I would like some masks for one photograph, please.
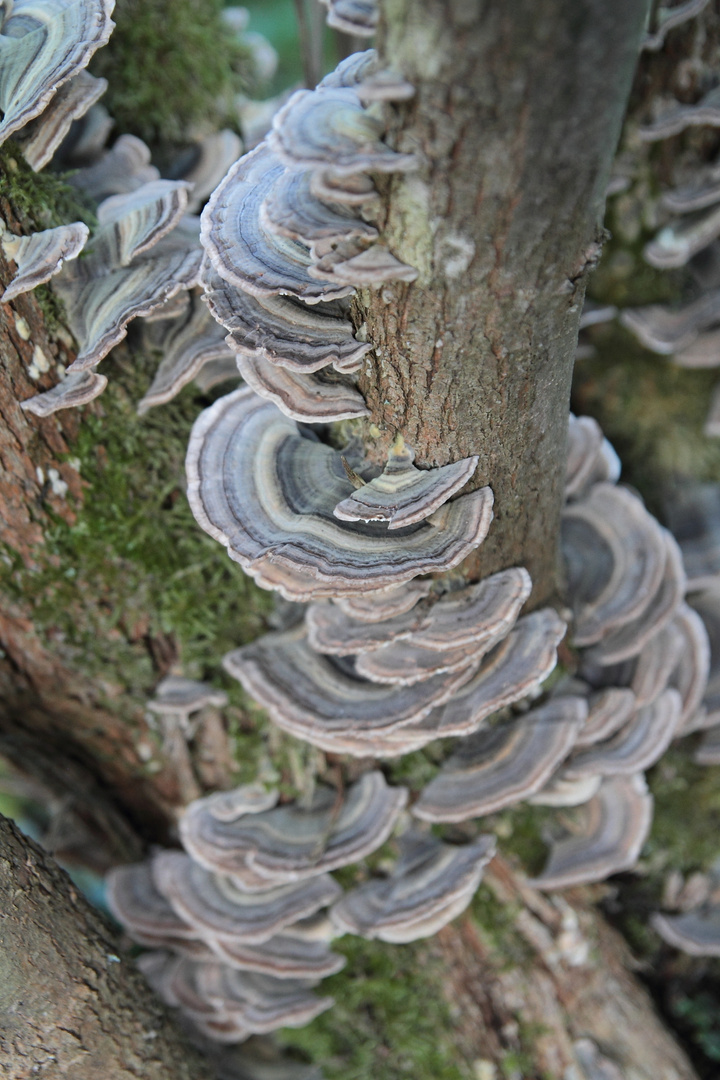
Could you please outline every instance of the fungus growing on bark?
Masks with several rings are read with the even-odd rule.
[[[400,838],[400,856],[388,878],[371,880],[351,890],[331,908],[330,915],[339,932],[395,943],[409,942],[431,935],[449,922],[467,907],[482,878],[483,870],[495,853],[495,837],[483,836],[473,843],[457,846],[445,845],[428,834],[411,831]]]
[[[346,311],[341,302],[329,302],[309,306],[291,297],[279,296],[255,297],[236,288],[225,281],[206,265],[203,269],[206,301],[214,317],[229,333],[226,340],[235,352],[261,358],[294,371],[310,373],[330,365],[343,372],[355,371],[371,346],[356,339]]]
[[[653,801],[642,774],[604,778],[594,796],[577,810],[584,820],[582,831],[551,843],[549,857],[543,872],[530,883],[541,889],[555,889],[602,880],[611,875],[632,867],[636,862],[651,825]]]
[[[612,446],[604,436],[598,423],[590,417],[576,417],[570,413],[569,423],[565,489],[565,498],[569,500],[584,495],[592,484],[603,481],[616,482],[620,475],[620,462]]]
[[[227,703],[227,695],[204,683],[171,674],[165,678],[156,686],[154,698],[147,702],[147,709],[155,714],[179,725],[182,730],[187,730],[190,726],[190,716],[208,706],[224,707]]]
[[[693,344],[702,332],[720,320],[720,288],[706,292],[697,299],[679,309],[670,309],[658,304],[637,308],[625,308],[619,319],[638,339],[647,348],[662,355],[671,355],[680,352]]]
[[[212,873],[196,863],[185,853],[176,851],[162,851],[156,855],[152,863],[153,878],[157,891],[166,898],[177,915],[203,939],[210,937],[229,943],[252,944],[263,943],[299,920],[312,915],[338,898],[342,891],[335,881],[326,874],[320,874],[295,882],[252,892],[240,887],[231,877]]]
[[[114,7],[114,0],[16,0],[0,10],[0,106],[3,116],[0,126],[0,144],[40,114],[61,87],[86,67],[95,51],[107,42],[114,25],[110,17]]]
[[[720,956],[720,905],[708,905],[699,909],[678,915],[653,914],[650,919],[650,924],[665,942],[692,956]]]
[[[444,570],[456,565],[485,538],[491,519],[492,494],[487,487],[461,497],[438,510],[430,522],[413,526],[403,533],[388,534],[382,527],[339,522],[331,511],[352,489],[338,452],[305,436],[293,421],[245,387],[221,399],[199,417],[194,426],[187,454],[188,498],[197,522],[212,536],[228,547],[230,555],[262,585],[278,588],[287,599],[304,600],[323,596],[366,591],[401,583],[426,572]]]
[[[371,37],[375,32],[379,16],[377,0],[320,0],[328,9],[327,22],[330,27],[351,35],[359,37]]]
[[[87,371],[67,375],[55,386],[49,390],[26,399],[19,404],[24,411],[40,417],[45,417],[65,408],[76,408],[88,403],[103,393],[108,383],[107,377],[92,371]]]
[[[317,423],[330,422],[367,416],[369,412],[362,394],[349,382],[324,378],[321,374],[308,374],[292,370],[272,363],[261,357],[238,354],[236,360],[238,370],[245,384],[261,397],[275,404],[284,414],[297,421],[307,423]]]
[[[653,123],[639,127],[637,133],[640,140],[648,142],[657,141],[680,133],[689,127],[706,125],[714,127],[720,126],[720,87],[715,87],[698,102],[691,105],[674,104]]]
[[[16,236],[6,231],[2,235],[1,243],[5,256],[16,263],[17,270],[10,283],[0,296],[0,300],[5,303],[47,281],[61,270],[65,260],[75,259],[86,244],[89,234],[89,228],[80,221],[24,236]]]
[[[157,168],[151,164],[151,153],[146,144],[136,136],[128,134],[121,134],[111,148],[102,152],[98,160],[69,176],[68,183],[82,191],[89,197],[99,202],[113,195],[127,194],[161,178]]]
[[[231,167],[243,152],[243,142],[233,130],[224,129],[209,134],[198,141],[192,149],[192,161],[180,169],[176,166],[172,173],[173,179],[181,179],[193,186],[188,209],[192,213],[197,213]]]
[[[578,750],[610,738],[629,721],[636,708],[636,699],[632,690],[626,688],[612,687],[589,695],[588,700],[588,713],[586,721],[576,737],[574,748]]]
[[[39,116],[24,126],[16,137],[26,161],[35,171],[39,171],[47,165],[67,135],[73,123],[84,115],[98,100],[107,88],[107,80],[93,77],[87,71],[81,71],[62,86]]]
[[[261,207],[260,212],[261,222],[269,231],[301,241],[309,246],[332,241],[359,238],[369,242],[378,237],[378,231],[374,226],[360,218],[352,208],[336,203],[322,202],[311,190],[311,172],[290,170],[280,175]],[[372,201],[372,194],[367,201]]]
[[[389,787],[379,771],[364,773],[342,798],[328,788],[318,788],[308,808],[293,803],[250,814],[239,814],[231,820],[217,820],[212,798],[198,800],[188,806],[181,820],[180,831],[184,847],[196,862],[212,870],[234,876],[241,883],[247,868],[255,879],[266,879],[267,886],[295,881],[322,873],[361,859],[375,850],[388,838],[407,800],[408,792],[404,787]],[[255,888],[254,884],[247,884],[248,891]]]
[[[720,236],[720,209],[716,208],[704,216],[664,227],[653,240],[646,245],[643,253],[646,261],[651,265],[660,269],[681,267],[687,264],[691,258]]]
[[[710,0],[686,0],[671,7],[660,7],[655,16],[655,30],[651,33],[647,33],[642,43],[642,49],[655,52],[660,50],[664,44],[667,33],[672,29],[699,14],[707,5]]]
[[[422,599],[428,595],[432,587],[432,580],[412,580],[403,585],[368,592],[364,594],[337,597],[334,602],[348,617],[366,622],[380,622],[394,618],[409,611]]]
[[[559,764],[570,752],[587,714],[587,705],[584,698],[565,696],[552,699],[545,705],[481,731],[458,743],[438,774],[423,790],[411,811],[417,818],[432,822],[457,822],[491,813],[527,798],[543,788]]]
[[[381,474],[365,484],[339,503],[333,510],[334,516],[345,521],[386,521],[390,530],[415,524],[426,519],[462,488],[475,472],[479,460],[476,455],[439,468],[420,470],[414,466],[414,452],[399,438],[389,452],[388,460]]]
[[[152,407],[168,402],[178,394],[181,389],[195,377],[204,365],[214,360],[234,359],[229,349],[222,329],[210,314],[197,293],[185,293],[183,303],[186,308],[181,318],[176,315],[166,322],[155,320],[147,335],[149,343],[162,349],[163,357],[147,392],[138,404],[138,412],[142,414]]]

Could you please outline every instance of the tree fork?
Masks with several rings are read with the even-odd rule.
[[[378,45],[383,62],[413,83],[417,94],[408,104],[393,111],[388,141],[399,150],[418,153],[419,169],[388,182],[384,233],[393,254],[420,271],[413,285],[398,283],[361,295],[355,312],[374,346],[359,381],[380,432],[376,450],[383,454],[399,432],[414,449],[418,465],[441,465],[475,453],[481,458],[473,484],[493,487],[496,517],[484,545],[465,567],[473,579],[511,565],[526,565],[534,581],[533,604],[551,599],[556,589],[557,551],[571,378],[587,273],[596,263],[602,247],[605,192],[637,61],[650,0],[515,0],[510,4],[479,0],[382,0]]]

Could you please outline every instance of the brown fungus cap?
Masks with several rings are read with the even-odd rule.
[[[494,812],[528,798],[545,786],[561,761],[568,755],[587,714],[587,703],[582,697],[566,696],[553,699],[545,705],[485,730],[459,742],[437,776],[424,789],[411,810],[416,817],[431,822],[462,821]]]
[[[111,17],[115,0],[13,0],[12,4],[0,11],[0,110],[4,114],[0,126],[0,144],[40,114],[63,85],[86,67],[95,51],[107,42],[114,26]]]
[[[267,588],[265,568],[278,570],[273,583],[288,600],[308,600],[321,596],[360,593],[403,582],[430,571],[441,571],[455,566],[484,539],[492,516],[492,493],[487,487],[464,496],[438,510],[431,521],[391,534],[382,526],[340,522],[332,515],[333,508],[352,491],[339,452],[305,436],[293,421],[245,387],[219,400],[199,417],[193,428],[187,455],[188,499],[198,524],[228,548],[230,555]]]

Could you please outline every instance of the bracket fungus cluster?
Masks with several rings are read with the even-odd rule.
[[[199,1031],[217,1042],[235,1042],[285,1026],[301,1026],[332,1005],[332,999],[312,993],[321,980],[343,968],[344,958],[330,950],[331,941],[347,933],[393,941],[408,941],[429,935],[467,907],[495,846],[490,836],[463,846],[446,845],[427,834],[404,834],[400,841],[401,854],[387,879],[373,879],[344,893],[328,872],[364,858],[384,844],[397,825],[408,796],[406,788],[388,786],[379,770],[363,774],[345,793],[318,787],[308,805],[278,803],[278,794],[256,783],[191,802],[179,823],[185,851],[160,850],[147,862],[113,869],[108,878],[108,899],[112,912],[136,942],[151,949],[139,959],[143,972],[167,1003],[180,1009]]]
[[[672,362],[684,368],[713,368],[720,365],[720,281],[717,256],[720,249],[720,161],[700,165],[695,157],[689,162],[680,156],[677,171],[681,179],[675,187],[662,193],[658,209],[667,222],[644,248],[644,258],[650,265],[660,269],[687,268],[692,289],[689,301],[680,305],[655,304],[622,310],[620,321],[650,351],[672,358]],[[672,106],[652,123],[638,130],[639,139],[650,143],[671,137],[697,126],[720,127],[720,88],[716,87],[694,104]],[[704,430],[708,436],[720,436],[720,385],[713,394]],[[705,5],[680,5],[679,13],[687,7],[687,18],[695,14]]]
[[[374,51],[352,55],[314,89],[297,91],[276,113],[266,139],[237,161],[212,195],[202,215],[201,238],[207,257],[202,276],[211,313],[228,330],[228,340],[245,383],[291,418],[313,424],[368,415],[364,400],[349,377],[371,346],[358,340],[350,323],[347,299],[357,287],[415,278],[416,270],[401,263],[380,242],[371,216],[379,200],[370,174],[406,171],[417,166],[414,157],[394,152],[382,140],[383,122],[372,113],[372,100],[401,100],[413,91],[403,80],[379,70]]]

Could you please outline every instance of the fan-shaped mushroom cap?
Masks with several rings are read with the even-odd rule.
[[[476,667],[481,658],[504,635],[500,635],[480,644],[473,642],[442,650],[425,647],[411,640],[397,641],[382,649],[358,654],[354,666],[358,675],[375,683],[407,686],[422,682],[440,673],[459,671]]]
[[[681,604],[673,620],[673,625],[682,636],[683,643],[678,660],[669,678],[669,685],[676,688],[679,692],[682,700],[682,707],[676,735],[683,735],[707,724],[707,718],[701,706],[708,687],[711,659],[711,649],[709,636],[702,618],[686,604]]]
[[[178,224],[187,207],[189,186],[183,182],[159,179],[146,184],[132,191],[108,197],[98,206],[97,213],[99,228],[93,247],[97,257],[101,255],[112,266],[127,266],[134,258],[147,252]]]
[[[279,793],[276,789],[267,789],[259,783],[241,785],[229,791],[216,792],[197,801],[202,803],[204,812],[218,822],[231,822],[244,815],[259,813],[271,809],[277,804]],[[187,814],[197,803],[191,803],[186,810]]]
[[[593,485],[588,495],[564,508],[562,527],[562,546],[566,571],[568,594],[575,613],[574,642],[578,646],[594,644],[643,614],[652,601],[662,580],[666,558],[666,546],[662,528],[647,511],[638,497],[626,490],[607,483]]]
[[[241,378],[237,368],[234,355],[230,355],[225,359],[209,361],[201,368],[194,378],[195,384],[203,393],[223,383],[230,381],[237,383]]]
[[[431,822],[461,821],[491,813],[527,798],[543,788],[560,762],[568,755],[587,714],[587,702],[581,697],[562,696],[511,720],[499,723],[460,742],[435,778],[424,789],[411,811],[417,817]]]
[[[282,1026],[303,1026],[334,1002],[331,998],[318,998],[310,992],[311,983],[305,980],[276,979],[271,976],[236,970],[216,960],[194,960],[182,957],[169,962],[164,971],[160,968],[155,974],[155,987],[168,1004],[179,1006],[184,1014],[216,1041],[238,1041],[253,1033],[266,1033]]]
[[[68,183],[84,192],[93,199],[99,202],[111,196],[132,192],[151,182],[159,180],[160,176],[158,169],[150,163],[151,153],[146,144],[139,138],[130,134],[123,134],[118,137],[111,149],[104,152],[99,160],[71,175],[68,179]]]
[[[665,192],[662,197],[662,204],[668,209],[677,213],[685,213],[707,208],[720,202],[720,170],[716,162],[708,167],[696,171],[691,182],[675,189]]]
[[[16,263],[17,272],[0,297],[1,302],[5,303],[47,281],[61,270],[65,260],[75,259],[84,247],[89,235],[89,228],[80,221],[24,236],[15,236],[6,231],[2,237],[2,245],[5,255]]]
[[[228,547],[230,555],[262,584],[265,578],[263,560],[281,572],[287,567],[291,576],[276,585],[288,600],[307,600],[321,595],[364,592],[403,582],[427,572],[452,568],[484,539],[491,520],[492,493],[488,487],[463,496],[436,512],[431,522],[410,527],[402,534],[388,534],[384,527],[338,522],[331,510],[353,489],[345,474],[340,454],[303,436],[293,421],[245,387],[224,397],[200,415],[193,429],[187,454],[188,498],[197,521],[208,533]]]
[[[673,620],[649,640],[637,656],[620,664],[603,667],[584,661],[581,667],[581,676],[598,689],[610,686],[627,687],[634,693],[638,707],[652,703],[666,687],[673,671],[680,658],[684,644],[684,636]]]
[[[707,5],[710,0],[686,0],[669,8],[659,8],[657,15],[657,29],[652,33],[646,33],[642,43],[642,49],[650,51],[659,51],[663,46],[667,33],[673,28],[683,23],[701,12]]]
[[[107,252],[99,237],[89,256],[64,268],[54,287],[65,303],[70,327],[82,346],[68,372],[83,371],[96,366],[127,333],[127,323],[133,318],[149,314],[180,290],[189,288],[196,283],[201,259],[201,251],[187,229],[178,228],[163,238],[149,251],[134,259],[130,265],[119,267],[106,261]]]
[[[328,88],[350,87],[356,89],[370,75],[377,70],[378,64],[377,51],[373,48],[353,52],[339,62],[336,67],[325,75],[318,84],[319,88]]]
[[[212,939],[209,947],[222,962],[240,970],[252,971],[282,979],[308,979],[313,981],[330,976],[343,968],[345,964],[345,958],[330,951],[326,943],[321,941],[309,941],[284,932],[259,945],[250,945],[239,942],[228,943]]]
[[[197,932],[178,916],[165,898],[155,887],[149,862],[115,867],[106,876],[106,898],[111,912],[133,938],[139,934],[147,938],[182,940],[192,940],[197,938]]]
[[[415,155],[398,153],[382,142],[383,124],[364,109],[355,89],[347,87],[331,87],[327,85],[317,90],[298,90],[274,116],[267,143],[284,164],[293,169],[331,170],[337,177],[356,173],[408,171],[417,167]]]
[[[0,109],[4,116],[0,124],[0,144],[42,112],[61,86],[86,67],[95,51],[107,42],[114,25],[110,17],[114,7],[114,0],[15,0],[0,16]]]
[[[206,301],[214,317],[230,332],[227,339],[229,346],[237,352],[261,357],[272,363],[301,372],[313,372],[331,364],[339,371],[349,372],[357,370],[364,355],[371,349],[371,345],[356,340],[352,324],[341,302],[333,301],[309,306],[294,298],[285,296],[255,297],[236,288],[225,281],[206,263],[203,267],[202,275],[206,291]]]
[[[366,105],[379,101],[384,102],[400,102],[410,100],[415,94],[415,87],[396,72],[389,70],[379,70],[370,74],[356,86],[356,91],[362,103]]]
[[[575,780],[568,780],[561,769],[542,790],[527,800],[532,804],[553,807],[569,807],[581,805],[589,801],[597,794],[603,779],[599,776],[585,777]]]
[[[334,516],[345,521],[388,521],[388,529],[396,529],[419,522],[430,516],[471,478],[477,468],[478,456],[472,456],[442,467],[424,470],[417,469],[413,464],[415,454],[400,437],[390,451],[387,462],[381,474],[355,491],[334,508]]]
[[[372,36],[375,32],[379,16],[377,0],[319,0],[328,8],[327,23],[331,27],[353,36]]]
[[[621,313],[620,322],[631,331],[646,348],[662,355],[672,355],[690,346],[697,338],[700,332],[720,321],[720,288],[702,294],[698,299],[679,309],[673,309],[657,304],[636,308],[627,308]]]
[[[40,171],[51,159],[68,133],[73,122],[82,117],[107,89],[107,80],[93,77],[87,71],[82,71],[61,87],[41,114],[24,127],[17,137],[27,163],[36,171]]]
[[[477,673],[462,685],[445,705],[432,709],[424,719],[373,732],[369,736],[363,728],[338,734],[329,730],[313,735],[313,742],[327,751],[361,756],[392,757],[413,751],[438,738],[466,736],[478,730],[488,716],[532,693],[553,670],[556,663],[556,648],[566,629],[565,624],[552,609],[543,609],[519,620],[514,630],[481,661]],[[428,682],[415,685],[417,691],[433,684]]]
[[[709,483],[684,485],[675,492],[665,507],[668,523],[680,546],[688,582],[687,587],[689,593],[715,586],[720,580],[720,485]]]
[[[340,176],[329,170],[313,170],[310,179],[310,192],[319,199],[350,206],[362,206],[377,198],[377,192],[374,184],[370,177],[360,173],[346,176]]]
[[[243,153],[243,142],[233,130],[223,129],[206,135],[195,144],[192,163],[178,172],[174,170],[172,175],[192,184],[192,194],[189,208],[191,212],[196,213],[224,177],[228,170]]]
[[[57,411],[67,408],[79,407],[90,402],[103,393],[108,383],[107,377],[95,372],[87,371],[68,375],[51,389],[20,402],[20,407],[25,411],[41,417],[45,417]]]
[[[349,661],[321,656],[309,648],[302,628],[282,634],[272,634],[226,655],[223,661],[224,668],[241,682],[246,691],[265,708],[278,726],[316,745],[322,745],[326,735],[358,734],[369,740],[368,752],[375,733],[420,720],[436,705],[446,702],[469,677],[473,669],[437,675],[417,685],[399,687],[366,682],[356,675]]]
[[[629,722],[611,738],[580,751],[570,759],[563,771],[565,778],[572,780],[590,776],[630,775],[649,768],[665,751],[677,732],[681,712],[682,700],[677,690],[669,689],[659,695],[651,704],[637,710]]]
[[[720,905],[710,905],[704,908],[672,916],[656,913],[651,916],[650,924],[665,942],[690,955],[697,956],[720,956]]]
[[[418,269],[400,261],[383,244],[375,244],[364,250],[354,241],[338,242],[329,252],[322,254],[315,246],[312,251],[314,260],[308,271],[310,276],[322,281],[335,282],[339,284],[344,282],[359,287],[377,285],[391,281],[401,281],[412,282],[418,277]]]
[[[707,683],[703,700],[708,712],[705,727],[720,723],[720,590],[717,582],[714,587],[706,590],[693,598],[693,607],[702,619],[708,637],[710,649],[710,662]]]
[[[699,334],[693,343],[686,348],[674,354],[673,363],[678,366],[688,369],[697,369],[716,368],[720,363],[720,328]],[[714,418],[715,410],[713,406],[714,401],[713,397],[705,427],[705,434],[713,434],[708,428],[717,421]]]
[[[605,665],[616,663],[638,654],[645,644],[676,615],[681,605],[686,590],[686,578],[680,548],[670,533],[664,529],[660,529],[665,555],[665,562],[662,581],[653,598],[641,615],[608,634],[596,645],[588,650],[587,657],[590,661]]]
[[[341,204],[323,202],[313,194],[310,187],[312,173],[300,171],[287,171],[279,177],[260,208],[260,222],[269,231],[301,241],[309,246],[316,242],[361,238],[367,241],[375,239],[378,234],[377,229],[357,216],[353,210]]]
[[[236,287],[260,297],[282,294],[300,297],[308,304],[349,295],[353,290],[350,285],[335,286],[312,278],[307,271],[313,260],[306,246],[296,241],[265,231],[260,220],[260,207],[285,168],[265,144],[261,144],[234,165],[212,195],[202,214],[201,241],[213,266],[219,275]]]
[[[651,142],[666,138],[679,133],[692,126],[708,125],[714,127],[720,126],[720,87],[715,87],[694,105],[682,105],[675,103],[652,124],[639,127],[637,134],[642,141]]]
[[[620,461],[612,446],[604,437],[597,421],[590,417],[577,417],[570,413],[569,423],[565,491],[566,499],[576,498],[586,493],[592,484],[603,481],[615,482],[619,479],[621,468]]]
[[[653,240],[646,245],[643,251],[644,258],[651,265],[660,269],[681,267],[687,264],[691,258],[720,236],[720,208],[716,207],[707,214],[664,227]],[[720,108],[718,114],[720,127]]]
[[[297,421],[308,423],[331,422],[370,415],[361,392],[348,382],[327,379],[320,374],[298,372],[276,365],[262,357],[239,354],[236,359],[238,370],[246,384],[259,396],[274,403],[284,414]]]
[[[176,396],[183,387],[193,379],[204,365],[213,360],[228,358],[234,359],[225,341],[224,331],[212,317],[198,295],[193,295],[183,318],[176,318],[162,325],[155,334],[148,335],[151,342],[156,342],[163,351],[163,357],[147,392],[138,404],[138,412],[142,414],[152,407],[166,403]]]
[[[597,793],[584,807],[585,824],[582,832],[551,844],[550,856],[541,875],[530,882],[537,888],[546,889],[563,888],[602,880],[611,875],[631,868],[637,860],[651,826],[653,802],[642,773],[629,776],[619,776],[603,779]]]
[[[171,716],[187,716],[209,705],[221,707],[227,704],[228,699],[226,694],[204,683],[178,676],[171,675],[166,677],[156,686],[154,698],[147,702],[147,708],[158,715]]]
[[[427,596],[432,587],[432,580],[412,580],[403,585],[368,592],[364,594],[336,598],[335,603],[348,617],[366,622],[378,622],[394,618],[410,610],[422,599]]]
[[[530,575],[522,568],[512,568],[491,576],[476,584],[446,594],[430,606],[413,607],[407,612],[378,623],[370,623],[347,615],[338,605],[325,603],[311,605],[305,615],[309,642],[314,649],[327,654],[350,655],[386,647],[396,641],[408,640],[427,649],[438,650],[475,643],[479,645],[502,636],[510,630],[531,590]]]
[[[390,876],[384,880],[373,879],[350,891],[331,908],[331,917],[340,932],[396,943],[406,942],[429,936],[445,925],[466,908],[480,883],[485,866],[495,854],[495,837],[482,835],[475,843],[458,846],[445,845],[428,834],[408,833],[400,839],[401,854]]]
[[[586,721],[580,730],[575,741],[575,749],[583,749],[610,738],[628,722],[636,707],[636,699],[632,690],[625,688],[611,687],[590,695],[588,701],[589,709]]]
[[[332,903],[343,891],[329,875],[318,875],[299,882],[272,887],[263,892],[249,893],[241,889],[228,877],[212,873],[197,864],[185,853],[176,851],[162,851],[152,861],[153,880],[158,891],[165,896],[178,916],[200,937],[254,944],[264,942],[293,923]]]
[[[207,805],[211,800],[200,799],[189,805],[180,823],[180,832],[184,847],[195,860],[209,869],[233,875],[242,882],[246,866],[256,875],[267,879],[265,887],[313,876],[363,858],[386,841],[407,801],[407,788],[388,786],[379,770],[363,774],[343,798],[328,788],[318,788],[308,809],[295,804],[288,804],[254,814],[237,817],[231,821],[219,821]]]

